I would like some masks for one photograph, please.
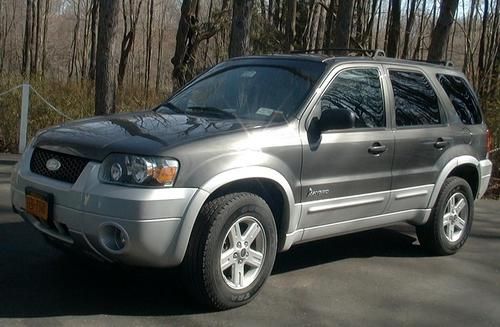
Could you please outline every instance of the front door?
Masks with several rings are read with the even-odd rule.
[[[349,129],[324,131],[316,145],[304,139],[302,178],[302,216],[299,228],[304,228],[325,225],[354,219],[382,214],[389,200],[391,185],[391,168],[394,152],[394,137],[390,127],[390,116],[387,114],[385,96],[387,89],[385,82],[381,77],[382,69],[379,65],[366,65],[338,68],[330,84],[326,89],[312,115],[319,115],[326,109],[347,109],[354,112],[356,119],[354,128]]]

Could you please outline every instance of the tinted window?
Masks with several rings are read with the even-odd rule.
[[[356,118],[355,127],[361,128],[372,127],[385,127],[385,114],[382,91],[379,78],[378,69],[354,69],[343,71],[335,78],[323,96],[321,103],[322,111],[328,109],[348,109],[355,113]]]
[[[396,71],[390,70],[390,78],[392,83],[395,101],[396,122],[397,126],[427,125],[440,124],[441,120],[439,109],[438,100],[434,90],[427,79],[423,74],[415,72],[410,72]]]
[[[474,124],[480,124],[482,120],[480,112],[480,108],[472,92],[463,78],[449,75],[439,74],[436,76],[447,94],[462,122],[469,125]]]

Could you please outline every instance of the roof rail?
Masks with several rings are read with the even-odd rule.
[[[317,49],[311,49],[295,50],[291,51],[291,53],[298,54],[303,53],[307,53],[324,52],[328,53],[341,51],[346,52],[354,52],[361,53],[367,55],[371,57],[385,56],[385,52],[383,50],[377,49],[371,49],[351,48],[321,48]]]
[[[448,67],[452,67],[454,66],[452,61],[448,61],[430,60],[425,60],[413,59],[410,61],[422,62],[439,65],[442,65]]]

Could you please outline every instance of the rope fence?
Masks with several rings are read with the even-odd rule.
[[[4,92],[0,92],[0,98],[6,95],[15,91],[20,88],[22,89],[21,114],[20,121],[19,146],[19,153],[23,153],[26,146],[27,141],[28,123],[28,113],[30,105],[30,90],[44,103],[52,110],[61,116],[68,120],[72,120],[72,118],[64,113],[63,111],[57,108],[53,105],[46,99],[34,88],[28,83],[24,83],[16,86]]]

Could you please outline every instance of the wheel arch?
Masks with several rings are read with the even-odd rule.
[[[199,212],[204,204],[214,198],[220,195],[235,192],[250,192],[261,196],[269,205],[275,217],[278,230],[278,250],[283,249],[287,233],[294,231],[298,222],[300,215],[300,210],[295,208],[295,201],[292,189],[285,177],[278,172],[270,168],[264,167],[248,167],[234,169],[218,174],[202,185],[191,201],[186,212],[180,229],[175,251],[175,255],[178,261],[182,261],[184,257],[190,238],[193,227],[198,217]]]
[[[440,191],[446,179],[451,176],[461,177],[469,183],[473,192],[474,198],[476,198],[478,194],[480,182],[480,175],[479,161],[475,157],[467,155],[460,156],[453,159],[448,162],[440,173],[431,196],[428,204],[428,208],[432,208],[434,206]]]

